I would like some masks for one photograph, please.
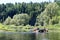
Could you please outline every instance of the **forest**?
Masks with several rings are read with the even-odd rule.
[[[28,3],[22,2],[24,3],[16,3],[14,4],[12,3],[0,4],[0,30],[6,30],[13,31],[11,30],[18,31],[27,31],[32,28],[37,27],[41,28],[39,27],[45,27],[53,29],[54,27],[55,29],[58,28],[59,30],[60,24],[59,26],[60,22],[60,2],[48,2],[34,3],[32,2]],[[19,28],[20,26],[20,30]],[[22,28],[22,29],[21,30],[21,28]]]
[[[0,10],[1,8],[0,13],[0,22],[4,23],[7,24],[13,24],[15,23],[11,23],[7,21],[14,21],[17,23],[14,24],[19,25],[21,24],[26,25],[28,24],[34,26],[36,22],[37,17],[40,13],[41,15],[41,12],[43,12],[48,4],[50,4],[48,2],[36,3],[31,3],[33,2],[27,3],[23,3],[25,2],[21,3],[16,3],[14,4],[10,3],[4,4],[0,4]],[[21,22],[18,23],[19,20]],[[24,20],[27,20],[27,24],[26,21]],[[20,14],[20,15],[19,16],[19,14]],[[15,18],[14,19],[14,17],[15,17]],[[21,18],[20,19],[20,17],[21,17]],[[18,18],[19,18],[19,19],[18,20]],[[26,18],[27,18],[28,19],[26,19]],[[10,19],[11,19],[12,20],[10,20]],[[16,20],[17,21],[15,21],[15,20]],[[8,23],[6,23],[6,22],[7,22]]]

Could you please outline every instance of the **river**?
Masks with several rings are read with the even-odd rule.
[[[0,32],[0,40],[60,40],[60,32],[53,32],[43,33],[39,33],[27,32]]]

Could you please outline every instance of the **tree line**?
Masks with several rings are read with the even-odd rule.
[[[19,3],[11,4],[13,3],[0,4],[0,22],[7,25],[13,25],[11,24],[18,25],[29,25],[34,26],[34,25],[38,26],[41,25],[41,26],[50,25],[58,24],[60,21],[59,22],[60,18],[59,20],[60,16],[60,11],[59,13],[60,9],[59,10],[60,6],[59,5],[60,3],[55,2],[51,3],[47,2],[36,3],[30,2],[31,3],[26,3],[22,2],[24,3]]]
[[[14,15],[19,14],[28,14],[30,17],[30,19],[29,22],[30,20],[29,24],[32,25],[34,25],[34,24],[36,20],[37,15],[44,11],[45,7],[47,6],[48,2],[37,3],[29,2],[31,3],[26,3],[22,2],[24,3],[19,3],[11,4],[13,3],[0,4],[0,22],[3,22],[7,19],[5,18],[11,17],[12,19]],[[33,20],[33,24],[32,24],[32,20]]]

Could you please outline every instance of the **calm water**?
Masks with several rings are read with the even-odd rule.
[[[22,33],[16,32],[0,32],[0,40],[60,40],[60,33],[59,32],[55,32],[43,33],[36,33],[38,34],[33,33],[29,33],[21,32]]]

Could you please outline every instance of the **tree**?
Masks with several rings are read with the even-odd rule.
[[[58,12],[59,5],[58,7],[57,3],[51,3],[49,4],[48,5],[44,11],[45,12],[43,12],[38,16],[37,17],[36,21],[36,25],[41,25],[42,26],[49,25],[49,21],[52,20],[56,15],[57,17],[59,13]],[[58,22],[54,22],[57,20],[55,18],[52,22],[52,24],[56,24]]]
[[[54,2],[60,2],[60,0],[54,0]]]
[[[10,20],[11,24],[20,25],[27,25],[29,22],[30,17],[26,14],[17,14],[15,15],[14,15],[12,20],[11,21]]]
[[[11,18],[12,17],[8,17],[3,24],[8,25],[10,24]]]

